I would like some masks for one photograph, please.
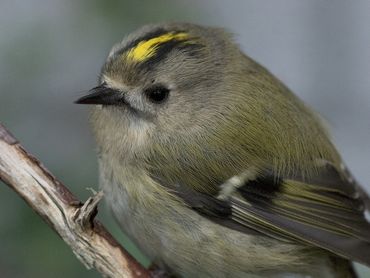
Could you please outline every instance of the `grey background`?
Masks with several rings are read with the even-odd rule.
[[[297,94],[320,113],[330,125],[334,140],[349,167],[360,182],[370,188],[370,173],[369,169],[370,147],[370,1],[321,1],[317,0],[239,1],[206,0],[198,1],[122,1],[84,0],[80,1],[64,0],[1,0],[0,8],[0,121],[10,129],[31,153],[35,155],[83,201],[91,194],[86,187],[97,188],[97,169],[92,138],[88,130],[86,109],[71,103],[95,84],[100,68],[111,46],[129,32],[146,23],[175,20],[225,27],[236,34],[236,39],[245,52],[268,68]],[[0,268],[2,277],[99,277],[95,271],[87,272],[58,237],[6,186],[0,183]],[[120,232],[105,209],[101,209],[100,217],[120,240],[144,263],[149,264]],[[360,266],[364,277],[370,277],[368,270]]]

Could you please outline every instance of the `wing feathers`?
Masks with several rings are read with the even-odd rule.
[[[256,232],[282,241],[287,241],[307,244],[322,248],[341,256],[361,262],[370,266],[370,225],[366,220],[364,214],[364,207],[365,201],[362,194],[356,194],[357,186],[352,179],[348,179],[348,174],[344,175],[330,164],[326,164],[315,176],[303,178],[299,176],[277,177],[270,171],[266,171],[267,174],[258,177],[254,180],[235,188],[229,199],[221,200],[214,196],[199,192],[186,186],[176,186],[177,194],[192,208],[211,220],[228,227],[246,233]]]
[[[300,221],[285,215],[279,214],[257,205],[250,206],[239,200],[233,200],[232,210],[233,208],[233,220],[235,216],[235,221],[239,221],[249,223],[252,221],[255,225],[255,228],[262,233],[267,229],[268,231],[267,235],[273,231],[279,236],[283,235],[288,239],[296,241],[308,243],[322,248],[347,258],[355,260],[365,264],[370,265],[370,248],[369,235],[366,239],[356,236],[351,236],[342,232],[333,232],[333,229],[330,230]]]

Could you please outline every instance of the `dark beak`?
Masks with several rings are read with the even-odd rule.
[[[121,105],[126,103],[124,99],[124,97],[123,93],[108,87],[107,88],[105,84],[102,84],[90,90],[88,94],[82,97],[75,101],[76,104],[91,104],[95,105],[99,104],[106,105]]]

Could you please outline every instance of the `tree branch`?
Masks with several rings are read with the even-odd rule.
[[[83,204],[36,159],[26,151],[12,135],[0,124],[0,178],[21,196],[46,222],[49,226],[53,228],[70,247],[79,260],[89,269],[95,268],[105,277],[152,277],[151,272],[144,268],[132,257],[128,253],[94,217],[96,216],[98,203],[103,195],[102,191],[98,193]]]

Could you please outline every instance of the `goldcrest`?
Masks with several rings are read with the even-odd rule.
[[[99,84],[76,102],[92,105],[90,120],[96,140],[99,161],[100,183],[112,212],[123,230],[153,262],[169,272],[181,277],[355,277],[351,264],[352,260],[370,266],[370,226],[364,215],[368,198],[346,168],[317,115],[266,69],[244,54],[225,30],[182,23],[168,23],[145,26],[125,38],[112,49],[102,69]]]

